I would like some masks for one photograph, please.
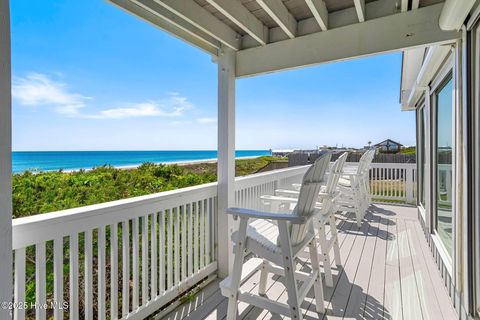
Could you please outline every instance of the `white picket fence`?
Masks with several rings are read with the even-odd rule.
[[[143,319],[177,298],[217,270],[216,236],[217,232],[217,183],[212,183],[167,192],[17,219],[13,220],[14,284],[14,320],[34,317],[39,320],[50,318],[59,319]],[[273,171],[237,178],[235,197],[237,206],[261,209],[260,195],[273,194],[276,188],[285,187],[300,181],[307,166]],[[414,180],[414,166],[399,164],[373,164],[370,176],[374,182],[372,192],[374,199],[403,200],[410,202],[415,195]],[[36,308],[23,303],[36,302]]]

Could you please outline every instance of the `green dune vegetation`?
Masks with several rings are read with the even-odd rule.
[[[182,165],[168,165],[145,163],[134,169],[120,169],[109,166],[104,166],[89,170],[83,170],[72,172],[53,171],[49,172],[27,172],[13,175],[13,212],[14,218],[78,207],[176,189],[216,181],[216,162]],[[240,159],[236,161],[236,175],[241,176],[251,174],[256,172],[278,158],[265,156],[251,159]]]

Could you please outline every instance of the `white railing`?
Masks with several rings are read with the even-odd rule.
[[[162,193],[17,219],[13,220],[13,246],[15,261],[14,319],[36,318],[41,319],[67,317],[71,319],[143,319],[177,298],[217,270],[216,236],[217,232],[217,183],[212,183]],[[236,206],[261,209],[260,195],[272,194],[276,188],[288,187],[300,181],[308,167],[304,166],[273,171],[237,178],[235,196]],[[372,193],[375,200],[389,199],[410,201],[415,195],[414,187],[415,165],[374,163],[371,170]],[[34,302],[39,306],[49,305],[48,311],[42,307],[24,309],[24,301]],[[52,304],[62,304],[52,308]],[[69,302],[64,307],[63,301]]]
[[[43,308],[30,309],[27,313],[28,319],[35,313],[36,319],[46,319],[52,315],[57,319],[62,319],[64,312],[72,319],[94,319],[118,318],[143,319],[216,270],[216,262],[214,246],[217,184],[208,184],[168,192],[18,219],[13,220],[13,247],[15,258],[15,303],[19,304],[25,301],[33,301],[42,306],[53,301],[57,303],[68,302],[68,311],[57,307],[48,311]],[[18,307],[14,309],[14,319],[25,319],[25,309]]]
[[[53,318],[86,319],[144,319],[217,270],[216,248],[217,184],[211,183],[167,192],[17,219],[13,220],[13,247],[15,259],[14,319],[33,318],[42,319]],[[258,208],[260,204],[258,200],[262,194],[271,193],[277,187],[299,181],[307,167],[298,167],[236,178],[236,202],[238,206]],[[32,308],[24,309],[24,301],[50,306],[54,303],[69,302],[64,308]]]
[[[372,163],[370,171],[370,192],[374,201],[395,201],[414,204],[416,200],[416,164],[404,163]]]

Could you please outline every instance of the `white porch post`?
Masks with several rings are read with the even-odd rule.
[[[12,302],[12,208],[11,185],[11,67],[9,1],[7,0],[0,0],[0,302]],[[0,319],[11,319],[10,309],[0,308]]]
[[[218,175],[218,204],[217,237],[218,273],[219,277],[226,277],[228,274],[233,262],[232,249],[230,237],[233,230],[233,221],[232,217],[226,215],[226,209],[234,205],[235,154],[235,76],[236,56],[233,50],[224,48],[221,52],[218,58],[218,167],[217,171]]]

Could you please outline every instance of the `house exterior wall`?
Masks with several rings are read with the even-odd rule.
[[[447,58],[436,71],[436,75],[424,91],[416,106],[417,128],[418,198],[417,202],[419,219],[424,227],[425,235],[441,274],[444,279],[446,288],[459,315],[459,319],[478,319],[480,303],[480,250],[477,245],[480,241],[479,186],[480,161],[479,152],[480,135],[479,79],[479,65],[480,31],[477,23],[472,25],[468,31],[465,27],[462,39],[456,42]],[[444,88],[448,88],[451,106],[451,133],[446,132],[442,117],[442,99],[446,96]],[[449,217],[445,212],[445,207],[450,208],[452,222],[447,222],[450,241],[442,228],[442,220]],[[442,139],[446,134],[451,134],[451,145],[446,145]]]

